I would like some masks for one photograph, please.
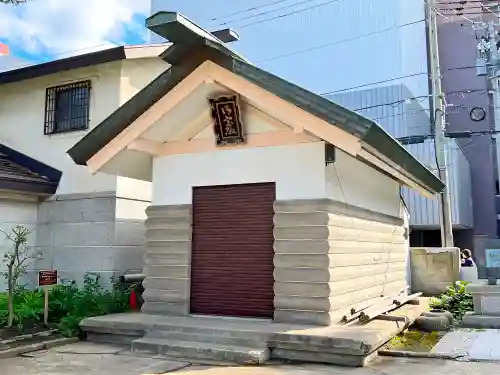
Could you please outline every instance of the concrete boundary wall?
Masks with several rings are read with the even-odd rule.
[[[114,192],[97,192],[99,193],[57,195],[39,203],[38,209],[36,241],[37,250],[42,253],[42,259],[35,262],[30,278],[36,284],[37,270],[44,269],[57,269],[62,281],[74,280],[81,283],[86,273],[100,273],[103,286],[110,285],[111,277],[120,275],[127,271],[132,272],[140,272],[143,267],[143,256],[145,252],[145,210],[149,203],[145,201],[117,197]]]
[[[457,248],[423,248],[411,248],[411,257],[410,261],[411,271],[411,289],[413,293],[421,292],[426,295],[438,295],[444,293],[448,287],[454,284],[460,277],[460,250]]]

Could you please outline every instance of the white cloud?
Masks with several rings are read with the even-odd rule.
[[[24,50],[28,53],[35,54],[46,51],[51,54],[63,55],[84,53],[108,47],[115,44],[123,44],[126,30],[132,30],[144,37],[143,21],[139,24],[133,20],[133,16],[140,16],[142,20],[150,13],[150,0],[32,0],[28,3],[20,6],[0,5],[0,38],[7,40],[8,44]]]

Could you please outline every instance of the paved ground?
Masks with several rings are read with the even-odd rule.
[[[457,330],[446,334],[432,350],[432,352],[460,357],[467,360],[477,360],[500,361],[500,330],[494,329],[483,330],[473,329]]]
[[[139,375],[165,373],[171,371],[176,375],[339,375],[410,375],[433,374],[460,375],[488,375],[500,373],[500,363],[461,362],[440,360],[382,358],[373,365],[366,368],[345,368],[321,365],[272,365],[260,367],[253,367],[187,366],[187,363],[157,359],[134,357],[126,354],[118,347],[79,343],[48,351],[33,354],[27,357],[22,357],[0,360],[0,366],[2,375],[115,375]]]

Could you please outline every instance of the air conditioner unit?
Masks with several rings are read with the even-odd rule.
[[[476,75],[479,76],[486,76],[487,74],[487,59],[485,58],[477,58],[476,63]]]

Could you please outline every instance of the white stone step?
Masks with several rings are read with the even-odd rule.
[[[171,357],[193,359],[212,360],[226,362],[234,362],[240,364],[261,364],[268,360],[270,356],[270,352],[268,348],[261,348],[261,349],[243,346],[237,346],[198,342],[169,340],[157,338],[149,338],[145,337],[132,342],[132,351],[146,353],[163,355]]]
[[[272,332],[268,333],[264,332],[258,332],[242,329],[236,329],[229,327],[227,329],[220,327],[210,327],[199,325],[163,325],[159,326],[155,326],[155,329],[147,331],[145,336],[149,337],[168,338],[168,334],[174,333],[196,335],[204,335],[214,337],[213,342],[219,337],[228,338],[233,338],[254,340],[263,342],[267,342],[272,335]]]
[[[201,334],[198,332],[173,332],[156,330],[148,332],[145,336],[145,338],[152,339],[160,339],[172,341],[194,342],[207,343],[211,343],[230,346],[240,346],[256,348],[268,348],[267,340],[252,336],[236,335],[232,332],[227,331],[223,332],[218,331],[206,332]]]

